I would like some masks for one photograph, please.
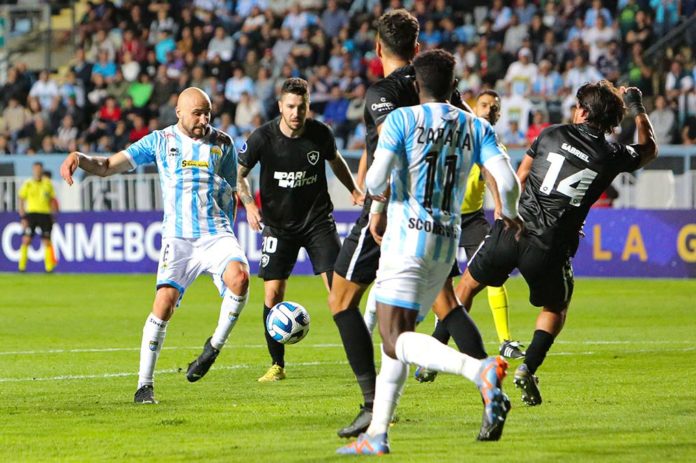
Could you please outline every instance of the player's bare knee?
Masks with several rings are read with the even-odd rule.
[[[397,359],[396,350],[396,341],[399,335],[390,335],[382,339],[382,348],[385,354],[394,359]]]
[[[248,266],[241,262],[233,261],[228,264],[222,277],[222,279],[226,287],[236,295],[243,296],[247,294],[249,285],[249,280],[250,278]]]

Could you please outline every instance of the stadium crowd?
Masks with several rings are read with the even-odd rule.
[[[603,78],[641,88],[660,144],[675,143],[696,144],[696,58],[692,53],[693,33],[647,61],[645,52],[670,30],[696,13],[696,0],[562,0],[558,1],[372,0],[341,1],[337,0],[209,0],[154,2],[136,0],[92,2],[77,26],[77,46],[74,59],[54,72],[31,73],[23,63],[14,63],[1,90],[0,153],[108,152],[136,141],[151,131],[176,123],[176,95],[187,86],[201,87],[214,102],[214,126],[229,132],[240,146],[252,130],[277,114],[276,95],[287,77],[303,77],[310,83],[312,116],[332,125],[341,149],[362,149],[364,145],[363,105],[366,87],[381,77],[382,69],[374,50],[375,20],[386,10],[405,6],[419,19],[421,50],[442,47],[455,54],[461,95],[471,103],[480,89],[493,88],[502,95],[502,115],[496,127],[503,142],[510,147],[526,147],[546,125],[570,120],[576,89],[585,82]],[[633,141],[634,128],[628,117],[617,136],[622,141]]]

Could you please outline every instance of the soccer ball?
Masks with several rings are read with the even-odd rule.
[[[298,342],[306,336],[309,330],[310,317],[306,309],[301,305],[297,303],[289,301],[284,301],[275,305],[271,310],[266,320],[266,329],[270,336],[276,341],[283,344],[293,344]]]

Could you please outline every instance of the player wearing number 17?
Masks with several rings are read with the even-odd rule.
[[[522,393],[522,400],[529,405],[539,405],[542,399],[537,384],[536,372],[563,326],[574,285],[571,260],[578,247],[580,230],[591,206],[619,173],[641,168],[657,157],[657,147],[653,130],[642,103],[641,92],[636,88],[616,88],[608,81],[584,84],[578,91],[573,123],[553,126],[543,131],[528,150],[517,173],[524,185],[519,211],[527,229],[518,242],[497,223],[469,266],[460,283],[462,302],[469,308],[473,296],[487,285],[497,286],[502,285],[514,268],[518,268],[529,286],[531,304],[542,308],[536,322],[536,328],[524,362],[516,371],[514,381]],[[638,144],[624,145],[607,141],[604,136],[618,126],[624,116],[624,101],[631,116],[635,119]]]

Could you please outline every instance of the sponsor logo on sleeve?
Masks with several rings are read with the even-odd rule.
[[[380,112],[391,111],[395,108],[395,105],[391,102],[387,101],[386,97],[381,97],[380,99],[380,103],[375,103],[371,105],[371,110],[374,111]]]

